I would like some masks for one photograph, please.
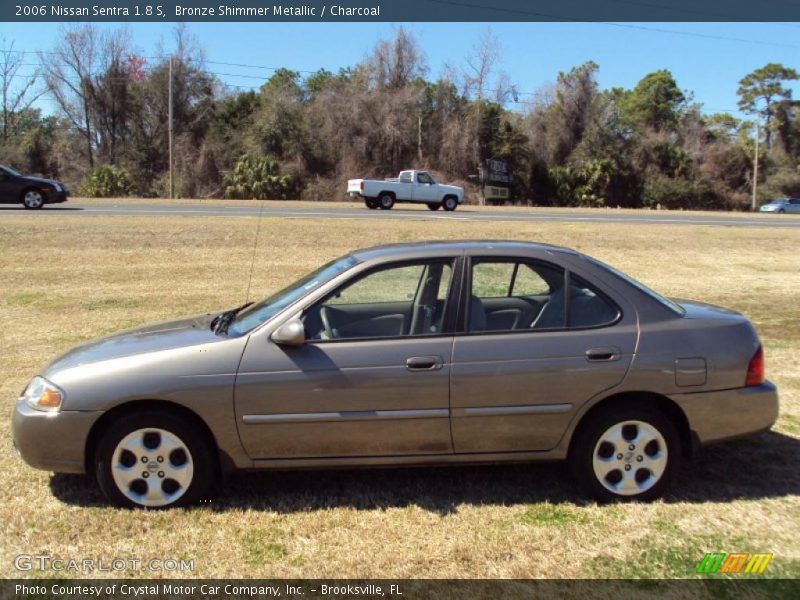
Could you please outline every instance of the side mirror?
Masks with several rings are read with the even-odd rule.
[[[293,346],[297,347],[303,345],[306,341],[304,325],[299,318],[293,318],[283,324],[271,334],[270,339],[278,345]]]

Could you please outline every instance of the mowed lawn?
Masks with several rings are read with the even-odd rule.
[[[197,577],[691,577],[705,552],[774,552],[765,576],[800,577],[800,262],[796,230],[658,225],[439,221],[262,219],[250,296],[262,297],[322,263],[355,248],[393,241],[468,238],[522,239],[571,246],[617,266],[665,294],[718,303],[744,312],[753,320],[765,344],[768,376],[780,387],[781,415],[774,432],[709,448],[683,468],[672,495],[659,503],[600,506],[585,500],[563,476],[559,464],[252,474],[233,477],[212,504],[185,510],[150,512],[109,509],[89,481],[76,476],[55,476],[29,468],[12,452],[8,417],[0,418],[0,473],[0,576],[16,577],[12,559],[19,554],[46,554],[68,558],[193,558]],[[27,380],[55,355],[85,340],[143,323],[234,306],[246,299],[257,218],[149,217],[66,217],[36,214],[0,215],[0,413],[7,415]]]

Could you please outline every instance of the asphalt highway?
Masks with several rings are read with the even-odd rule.
[[[431,211],[425,208],[382,210],[372,210],[356,205],[352,207],[328,206],[323,203],[299,203],[297,208],[287,207],[285,202],[277,205],[255,202],[250,206],[222,204],[218,202],[196,203],[162,201],[154,202],[118,200],[106,204],[72,201],[59,205],[48,205],[34,214],[45,218],[60,217],[67,218],[97,216],[146,216],[253,217],[261,214],[265,217],[332,219],[397,219],[420,220],[497,221],[541,221],[653,224],[750,227],[800,228],[800,217],[793,215],[735,215],[707,213],[685,213],[673,211],[577,210],[549,210],[545,208],[529,210],[459,208],[455,212]],[[33,212],[16,205],[0,205],[0,218],[22,215],[30,216]]]

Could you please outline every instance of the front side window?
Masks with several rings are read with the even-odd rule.
[[[340,289],[308,310],[303,318],[308,340],[338,340],[433,335],[443,333],[448,299],[453,270],[453,260],[444,260],[405,264],[379,268],[344,284]]]
[[[430,184],[434,183],[432,178],[428,173],[424,172],[420,172],[419,174],[418,172],[417,179],[418,183],[423,184]]]
[[[280,291],[265,299],[248,307],[237,315],[227,330],[230,335],[240,335],[250,331],[274,316],[280,311],[335,277],[356,265],[358,261],[352,256],[346,256],[329,263],[309,274]]]

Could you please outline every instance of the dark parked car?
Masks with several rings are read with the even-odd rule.
[[[125,506],[164,507],[203,499],[221,470],[438,464],[569,459],[574,477],[599,499],[652,499],[664,493],[679,463],[699,445],[767,430],[778,417],[777,389],[764,378],[763,352],[754,328],[742,314],[699,302],[667,299],[599,261],[572,250],[542,244],[476,241],[391,245],[356,251],[332,262],[260,302],[224,312],[147,326],[77,346],[39,371],[15,404],[12,439],[23,458],[34,467],[59,472],[92,472],[110,501]]]
[[[0,166],[0,203],[21,203],[28,209],[40,209],[44,204],[65,202],[68,198],[68,191],[65,185],[57,181],[37,177],[25,176],[6,166]]]

